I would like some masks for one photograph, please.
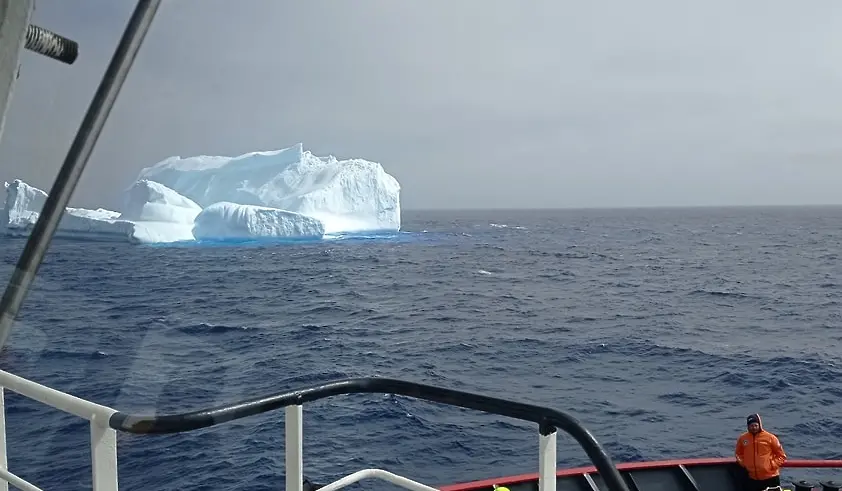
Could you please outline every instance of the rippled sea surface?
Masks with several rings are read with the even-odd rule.
[[[731,455],[747,414],[759,410],[767,427],[778,434],[790,458],[842,458],[842,262],[842,208],[749,208],[739,209],[448,212],[404,213],[404,233],[388,238],[309,243],[187,247],[151,247],[58,240],[54,243],[0,361],[2,368],[50,386],[125,411],[150,414],[183,412],[353,376],[388,376],[551,406],[577,415],[618,461]],[[304,406],[305,475],[322,484],[363,468],[378,467],[433,485],[537,471],[537,428],[532,424],[393,396],[363,395],[334,398]],[[118,436],[121,490],[266,490],[283,488],[284,441],[283,410],[187,434],[160,436]],[[8,392],[6,398],[10,470],[46,489],[82,489],[91,485],[88,423]],[[587,458],[571,438],[559,436],[559,466],[583,465]],[[19,238],[1,240],[5,282],[24,244]],[[362,487],[379,490],[388,486],[368,482]]]

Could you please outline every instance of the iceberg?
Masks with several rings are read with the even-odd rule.
[[[244,205],[228,202],[218,202],[207,207],[197,216],[193,230],[194,237],[199,240],[219,240],[253,238],[301,238],[305,239],[322,238],[325,232],[324,224],[319,220],[296,213],[278,209],[253,205]]]
[[[58,227],[58,234],[103,239],[127,240],[134,243],[162,243],[188,241],[269,238],[321,238],[332,235],[374,234],[400,231],[400,185],[380,164],[362,159],[339,160],[333,156],[317,157],[299,145],[279,150],[247,153],[236,157],[211,156],[171,157],[141,171],[133,185],[126,189],[122,212],[100,209],[67,208]],[[19,180],[6,184],[6,201],[0,217],[8,235],[26,235],[30,233],[46,201],[46,193]]]
[[[381,164],[361,159],[339,160],[332,156],[319,157],[303,149],[303,144],[299,144],[280,150],[248,153],[236,157],[198,156],[185,158],[171,157],[141,171],[138,178],[156,181],[191,199],[203,207],[219,202],[259,206],[283,210],[315,218],[323,222],[326,234],[393,232],[400,231],[400,186],[397,180],[386,172]]]
[[[67,207],[58,227],[57,235],[105,240],[117,240],[135,243],[162,243],[192,240],[192,219],[188,222],[183,219],[192,212],[194,218],[202,209],[193,203],[194,210],[189,210],[189,200],[157,183],[139,181],[128,191],[126,207],[130,215],[100,208],[95,210]],[[11,183],[5,182],[6,194],[5,206],[0,217],[6,226],[7,234],[25,236],[31,232],[46,201],[47,193],[16,179]],[[170,206],[168,200],[174,202]]]
[[[12,235],[28,235],[37,221],[39,214],[47,199],[47,194],[43,191],[27,184],[20,180],[15,180],[11,183],[5,182],[6,192],[6,198],[2,218],[7,228],[8,233]],[[59,226],[60,231],[90,235],[114,235],[128,237],[131,231],[129,223],[118,223],[119,213],[102,209],[92,210],[68,207],[65,211]]]
[[[175,223],[192,225],[196,217],[202,210],[198,204],[157,182],[146,180],[139,180],[127,191],[126,196],[125,211],[119,216],[125,220]]]
[[[193,222],[202,209],[198,204],[157,182],[142,179],[138,181],[126,191],[124,209],[120,215],[119,219],[133,223],[134,227],[131,237],[134,241],[144,243],[163,243],[187,241],[195,240],[192,234]]]

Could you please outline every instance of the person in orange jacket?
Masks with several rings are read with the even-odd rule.
[[[735,455],[737,463],[747,471],[748,477],[746,491],[763,491],[766,487],[780,487],[780,470],[787,458],[779,439],[772,433],[763,429],[760,415],[755,413],[747,417],[747,431],[740,435],[736,443]]]

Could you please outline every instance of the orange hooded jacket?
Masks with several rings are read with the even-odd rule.
[[[781,468],[787,457],[777,437],[773,434],[763,429],[759,414],[752,414],[747,419],[748,424],[754,419],[761,428],[756,435],[747,431],[740,435],[737,441],[735,452],[737,463],[747,470],[750,478],[754,480],[765,480],[779,475]]]

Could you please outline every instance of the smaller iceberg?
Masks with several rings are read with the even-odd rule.
[[[193,240],[192,231],[193,219],[202,210],[198,205],[160,184],[144,180],[136,182],[127,192],[126,209],[124,213],[102,209],[93,210],[67,207],[57,230],[57,236],[105,240],[128,241],[134,243],[162,243]],[[16,179],[11,183],[6,182],[6,202],[0,218],[6,226],[7,235],[27,236],[33,228],[46,201],[47,193]]]
[[[146,180],[139,180],[127,191],[125,199],[124,210],[120,216],[121,220],[133,223],[134,227],[131,237],[132,241],[143,243],[164,243],[186,241],[190,241],[194,239],[192,234],[193,222],[202,209],[198,204],[157,182]]]
[[[146,180],[139,180],[126,193],[125,211],[119,216],[123,219],[134,221],[141,221],[175,223],[187,225],[192,225],[196,217],[203,209],[194,202],[157,182]]]
[[[47,194],[43,191],[27,184],[20,180],[16,180],[11,183],[5,182],[6,198],[2,218],[10,235],[28,235],[36,223],[47,198]],[[131,236],[131,224],[118,222],[117,218],[121,215],[117,212],[101,209],[93,210],[67,207],[59,225],[59,231],[72,235],[105,236],[114,236],[127,237]]]
[[[324,236],[325,230],[324,225],[320,220],[296,213],[273,208],[251,205],[244,205],[228,202],[219,202],[206,207],[196,218],[192,232],[194,237],[199,240],[218,240],[264,238],[320,239]]]

